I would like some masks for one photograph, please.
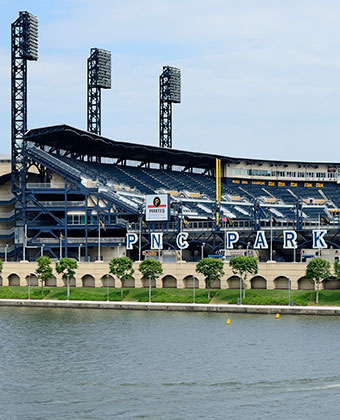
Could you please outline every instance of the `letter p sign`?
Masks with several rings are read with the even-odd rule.
[[[133,245],[137,242],[138,238],[137,234],[135,233],[127,233],[126,236],[126,248],[127,250],[131,250],[133,249]]]

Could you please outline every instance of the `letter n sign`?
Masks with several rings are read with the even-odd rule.
[[[151,233],[151,250],[154,250],[163,249],[163,233]]]

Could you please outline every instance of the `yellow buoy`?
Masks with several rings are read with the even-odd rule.
[[[280,315],[279,313],[276,313],[276,319],[279,319]]]
[[[230,319],[228,318],[226,322],[227,325],[230,325]]]

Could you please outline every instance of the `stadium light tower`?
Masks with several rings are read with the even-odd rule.
[[[17,20],[11,24],[11,130],[12,152],[12,190],[19,202],[23,203],[23,197],[25,189],[26,165],[24,151],[25,149],[24,134],[27,130],[27,61],[38,61],[38,21],[37,17],[25,11],[20,11]]]
[[[160,126],[159,143],[160,147],[172,148],[172,103],[181,103],[181,76],[180,69],[168,66],[163,66],[163,71],[160,77]]]
[[[101,88],[106,89],[111,89],[111,52],[101,49],[95,48],[91,48],[89,57],[87,61],[88,88],[87,101],[87,130],[100,135],[101,133]]]

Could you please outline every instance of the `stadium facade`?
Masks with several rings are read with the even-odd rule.
[[[116,255],[129,255],[136,261],[150,251],[152,233],[162,233],[163,243],[161,254],[166,261],[180,258],[186,261],[197,261],[203,256],[231,255],[252,253],[258,232],[263,232],[269,246],[255,251],[260,260],[294,261],[322,251],[313,247],[313,231],[325,231],[323,238],[332,259],[337,258],[340,245],[339,235],[340,189],[340,163],[293,162],[230,157],[171,148],[171,103],[180,103],[180,96],[176,90],[180,85],[179,70],[166,67],[161,77],[162,84],[161,109],[167,124],[161,124],[161,144],[157,147],[113,140],[100,136],[100,87],[108,88],[111,84],[106,65],[105,82],[99,85],[91,72],[91,94],[88,106],[92,111],[87,126],[97,128],[89,132],[66,125],[59,125],[27,130],[27,60],[37,60],[35,33],[37,23],[28,12],[20,12],[19,18],[12,25],[12,158],[0,160],[0,255],[6,260],[33,260],[43,254],[55,259],[66,256],[84,261],[109,260]],[[146,219],[145,199],[147,195],[170,195],[169,219],[164,221],[150,221]],[[296,248],[291,249],[281,246],[285,231],[296,231]],[[226,238],[230,231],[237,232],[238,239],[231,250],[226,251]],[[139,239],[131,251],[126,249],[126,233],[135,233]],[[188,247],[179,252],[177,239],[180,232],[186,232]],[[167,98],[164,86],[164,73],[174,92]],[[176,76],[176,83],[171,85],[171,71]],[[104,57],[112,57],[106,52],[102,52]],[[91,50],[92,61],[96,51]],[[91,70],[97,65],[91,61]]]

